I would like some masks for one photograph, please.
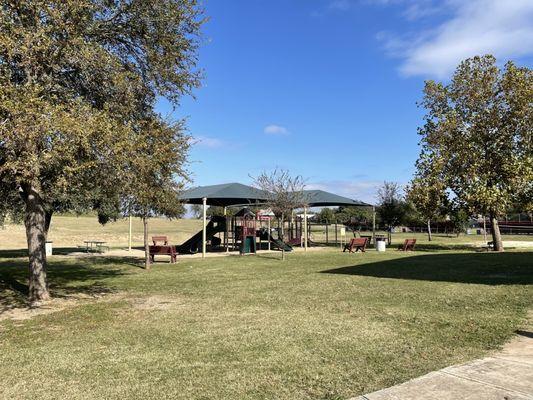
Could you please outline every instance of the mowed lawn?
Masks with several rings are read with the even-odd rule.
[[[180,260],[178,264],[157,263],[149,273],[126,260],[101,257],[87,258],[51,257],[49,274],[53,293],[58,296],[107,294],[97,299],[72,303],[63,310],[22,321],[5,320],[0,322],[0,398],[15,399],[343,399],[389,386],[438,368],[479,357],[501,346],[523,324],[533,301],[533,252],[515,251],[497,254],[468,251],[420,251],[408,254],[389,250],[385,253],[348,254],[332,249],[293,254],[283,263],[277,254]],[[0,258],[0,281],[3,306],[16,301],[25,281],[26,262],[24,258]]]

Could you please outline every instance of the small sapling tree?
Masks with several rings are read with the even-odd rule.
[[[266,192],[268,197],[267,202],[267,206],[271,209],[275,216],[281,220],[281,226],[280,239],[284,241],[284,223],[286,218],[291,216],[294,210],[306,206],[304,194],[305,184],[305,180],[300,176],[292,176],[288,170],[276,169],[272,172],[264,172],[252,179],[256,187]],[[282,259],[285,259],[285,253],[282,247]]]
[[[423,159],[418,161],[417,166],[417,173],[410,183],[406,190],[406,199],[415,206],[416,212],[424,219],[427,224],[428,241],[432,241],[431,221],[445,216],[449,202],[443,181],[438,173],[439,169],[434,167],[432,164]]]
[[[401,193],[402,193],[400,185],[395,182],[384,182],[382,186],[378,190],[377,196],[378,198],[378,203],[377,212],[382,223],[386,225],[388,234],[388,243],[391,244],[392,240],[392,229],[402,223],[407,212],[407,207]]]
[[[161,215],[171,218],[178,218],[184,213],[184,207],[178,200],[179,192],[188,180],[188,174],[185,167],[187,160],[187,153],[190,143],[190,137],[185,134],[183,121],[172,123],[162,120],[156,116],[139,123],[135,138],[129,143],[139,150],[139,157],[123,160],[127,164],[126,173],[126,185],[121,194],[122,202],[130,215],[134,215],[141,218],[143,222],[143,230],[145,257],[145,269],[150,269],[148,230],[148,219],[156,215]]]

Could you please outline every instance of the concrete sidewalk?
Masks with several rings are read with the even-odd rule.
[[[464,364],[452,366],[428,374],[405,383],[351,399],[355,400],[487,400],[533,400],[533,328],[526,331],[518,331],[516,337],[499,352],[491,356]]]

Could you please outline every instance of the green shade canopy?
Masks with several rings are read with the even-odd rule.
[[[195,187],[185,191],[179,196],[180,201],[190,204],[202,204],[203,198],[207,198],[206,203],[208,205],[227,207],[225,206],[264,203],[268,198],[267,193],[256,188],[238,183],[228,183],[215,185]]]
[[[309,207],[316,207],[339,206],[350,206],[367,207],[371,207],[372,205],[361,201],[355,200],[328,192],[321,190],[303,190],[304,198],[306,202]]]
[[[209,205],[225,207],[235,205],[258,204],[265,203],[269,197],[267,192],[250,186],[238,183],[228,183],[208,186],[198,186],[185,191],[179,196],[180,201],[190,204],[202,204],[203,198],[206,198],[206,204]],[[303,190],[305,201],[309,207],[344,206],[362,206],[370,207],[371,205],[360,201],[341,196],[321,190]]]

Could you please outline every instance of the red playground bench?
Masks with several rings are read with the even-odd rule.
[[[347,250],[351,253],[356,252],[360,250],[363,252],[365,252],[368,241],[368,238],[352,238],[349,243],[344,246],[343,253]]]
[[[399,250],[406,251],[410,251],[408,250],[414,251],[416,243],[416,239],[405,239],[405,240],[404,244],[399,246],[398,249]]]
[[[155,255],[170,255],[170,263],[175,263],[177,258],[177,254],[175,246],[168,245],[168,240],[167,236],[153,236],[152,239],[153,245],[149,245],[149,250],[150,262],[153,263],[155,262]]]
[[[152,236],[152,241],[154,246],[156,246],[160,243],[165,246],[169,245],[168,244],[168,240],[167,236]]]

